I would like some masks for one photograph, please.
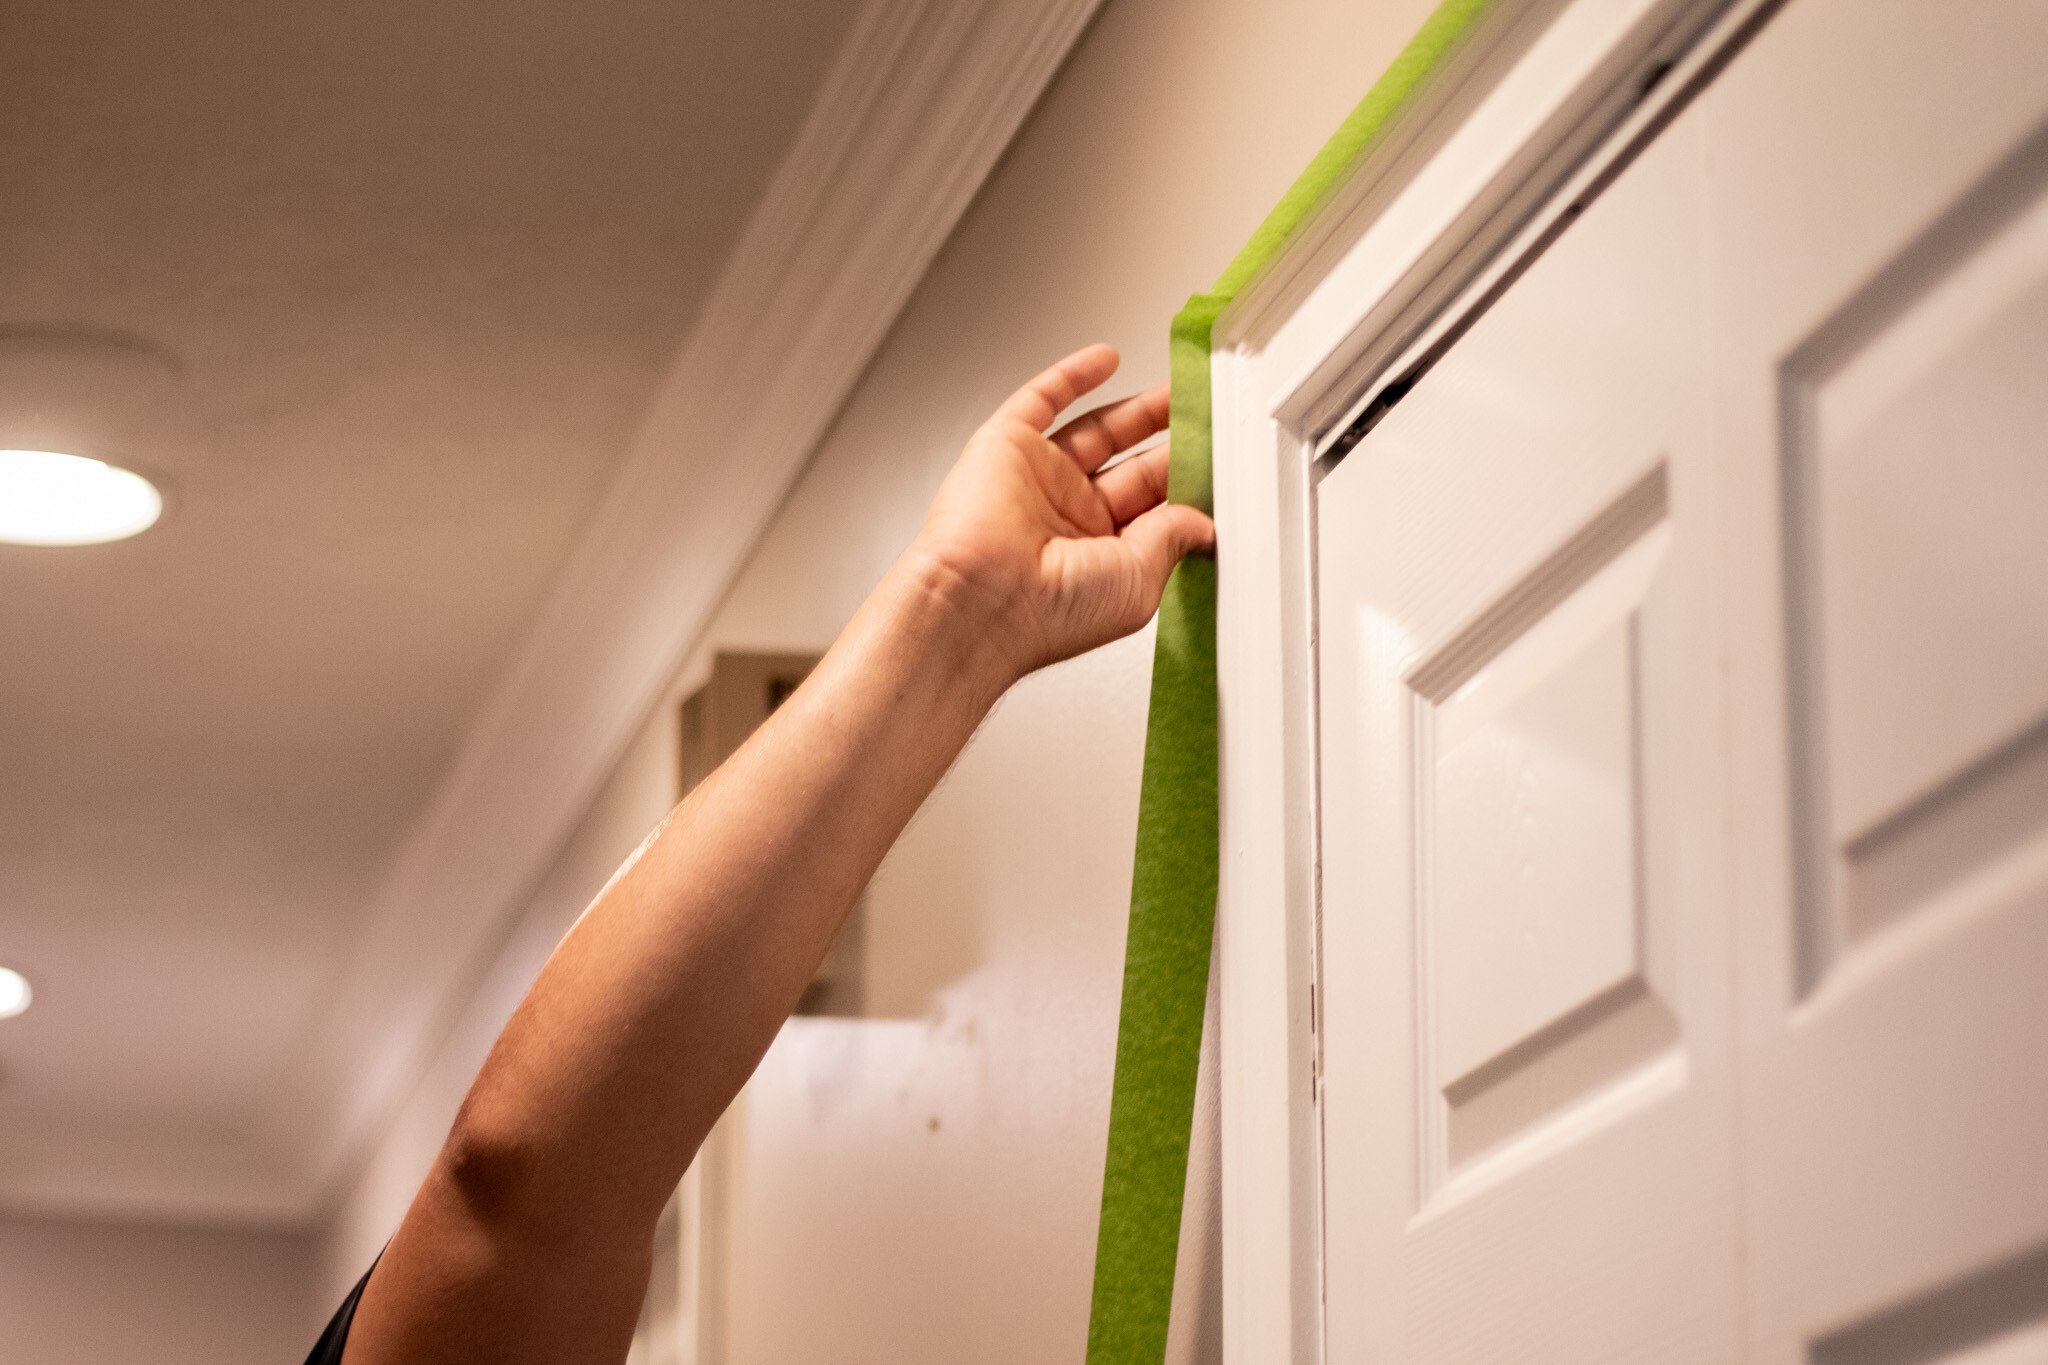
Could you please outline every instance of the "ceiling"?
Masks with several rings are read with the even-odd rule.
[[[591,516],[854,18],[855,0],[520,0],[516,3],[266,5],[242,0],[12,0],[0,10],[0,442],[104,453],[157,477],[170,505],[160,526],[127,543],[67,550],[0,549],[0,957],[35,982],[37,1007],[0,1027],[0,1165],[213,1149],[254,1122],[316,1027],[368,904]]]

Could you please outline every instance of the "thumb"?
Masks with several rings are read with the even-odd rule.
[[[1195,508],[1180,504],[1163,503],[1148,510],[1130,522],[1119,535],[1119,539],[1135,554],[1143,572],[1149,598],[1156,605],[1172,568],[1188,553],[1212,551],[1215,545],[1215,527],[1210,517]]]

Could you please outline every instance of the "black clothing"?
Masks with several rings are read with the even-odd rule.
[[[344,1301],[322,1334],[306,1361],[306,1365],[340,1365],[351,1324],[370,1273],[366,1271]]]

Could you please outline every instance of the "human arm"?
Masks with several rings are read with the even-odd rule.
[[[1164,427],[1166,391],[1153,389],[1043,434],[1060,411],[1114,372],[1115,352],[1097,346],[1072,355],[1019,391],[977,432],[940,490],[925,526],[806,681],[758,732],[669,816],[557,948],[484,1063],[441,1153],[364,1292],[345,1359],[351,1365],[409,1362],[616,1362],[623,1359],[646,1282],[654,1222],[700,1142],[751,1072],[801,993],[862,886],[1001,693],[1027,672],[1136,630],[1155,610],[1168,572],[1185,552],[1210,546],[1214,532],[1201,512],[1164,504],[1165,450],[1158,448],[1097,473],[1107,460]]]

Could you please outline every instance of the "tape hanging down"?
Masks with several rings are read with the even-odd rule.
[[[1182,1213],[1220,867],[1215,560],[1190,558],[1169,577],[1158,617],[1122,998],[1087,1350],[1087,1365],[1155,1365],[1165,1354]],[[1169,500],[1212,511],[1210,355],[1213,326],[1227,304],[1281,252],[1335,186],[1377,146],[1381,134],[1492,1],[1445,0],[1377,81],[1206,294],[1195,295],[1172,322]]]

